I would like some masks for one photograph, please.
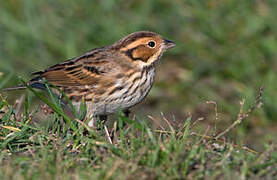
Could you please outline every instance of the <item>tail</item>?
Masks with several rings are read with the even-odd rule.
[[[45,84],[43,83],[41,78],[39,77],[38,77],[31,79],[28,83],[27,81],[27,85],[33,88],[45,90],[46,88]],[[23,84],[21,85],[19,85],[14,87],[6,88],[2,89],[2,91],[7,91],[18,90],[22,90],[28,88]]]
[[[18,85],[18,86],[7,88],[2,89],[2,91],[7,91],[20,90],[25,89],[27,88],[23,85]]]

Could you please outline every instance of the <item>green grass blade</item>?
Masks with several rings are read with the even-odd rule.
[[[78,134],[77,131],[78,131],[76,127],[72,121],[71,118],[70,118],[65,114],[64,113],[61,109],[51,102],[45,97],[40,93],[36,91],[25,82],[22,80],[21,80],[24,85],[25,86],[37,97],[50,107],[55,112],[59,115],[63,117],[66,122],[75,133]]]

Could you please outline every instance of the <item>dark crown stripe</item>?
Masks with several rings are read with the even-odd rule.
[[[157,34],[152,32],[146,31],[143,31],[139,32],[133,33],[126,37],[118,41],[118,43],[120,43],[121,48],[125,47],[131,43],[141,38],[150,37],[157,36]]]

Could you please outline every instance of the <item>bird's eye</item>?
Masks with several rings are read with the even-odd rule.
[[[149,47],[154,48],[156,44],[155,41],[149,41],[148,44]]]

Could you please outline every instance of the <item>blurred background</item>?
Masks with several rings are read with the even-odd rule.
[[[148,30],[156,32],[171,40],[176,41],[176,47],[165,53],[159,66],[155,84],[150,94],[142,104],[135,108],[136,116],[145,119],[150,115],[157,119],[162,119],[161,112],[173,123],[183,122],[190,113],[193,119],[205,118],[197,124],[204,129],[210,125],[212,129],[216,123],[218,133],[235,121],[240,108],[239,101],[244,98],[246,102],[244,107],[245,111],[253,104],[258,93],[260,85],[264,85],[264,103],[261,109],[254,112],[243,123],[227,135],[237,143],[241,143],[260,149],[265,144],[276,139],[277,131],[277,27],[276,19],[277,15],[277,4],[275,0],[255,0],[251,1],[231,0],[170,0],[127,1],[119,0],[66,0],[0,0],[0,88],[12,86],[20,83],[19,76],[26,80],[31,78],[30,74],[54,64],[79,55],[93,48],[109,45],[130,33],[142,30]],[[209,100],[217,102],[219,120],[215,121],[214,105],[205,103]],[[14,99],[14,95],[4,94],[12,104]]]

